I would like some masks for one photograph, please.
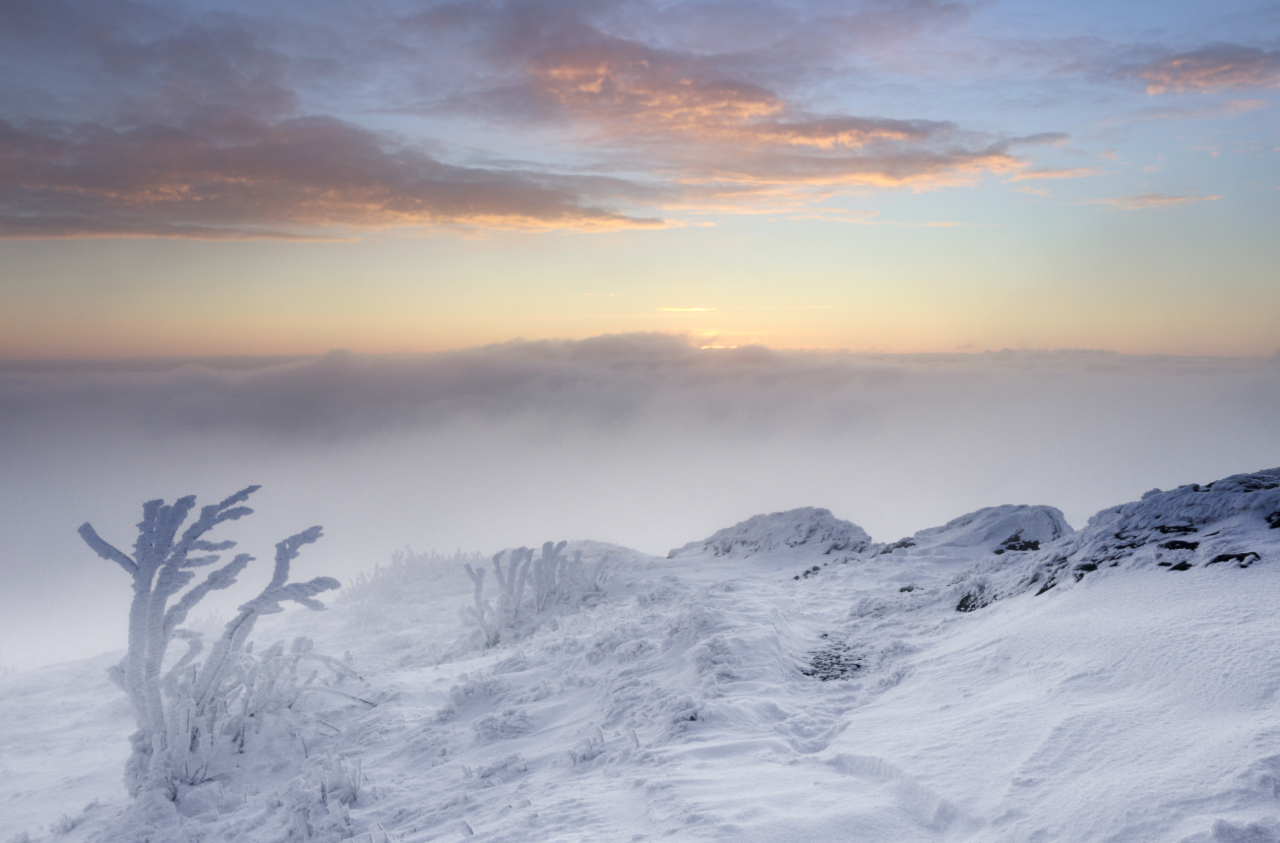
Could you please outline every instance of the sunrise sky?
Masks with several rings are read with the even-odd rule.
[[[259,516],[229,535],[260,556],[282,537],[314,523],[326,527],[306,570],[347,579],[387,562],[395,548],[495,550],[562,538],[607,540],[659,554],[758,513],[822,505],[887,542],[992,504],[1054,504],[1078,528],[1096,511],[1162,489],[1280,465],[1280,3],[1252,0],[1134,2],[850,0],[503,2],[499,0],[0,0],[0,669],[90,655],[121,644],[129,583],[84,546],[75,529],[86,521],[126,547],[142,501],[196,494],[203,504],[257,483]]]
[[[535,2],[2,0],[0,13],[0,358],[97,357],[433,351],[511,340],[657,331],[689,334],[695,344],[917,352],[1031,348],[1087,348],[1144,353],[1268,356],[1280,348],[1280,115],[1280,4],[1249,0],[1124,2],[870,0],[747,2]]]

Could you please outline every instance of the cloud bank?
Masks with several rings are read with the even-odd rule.
[[[724,432],[765,433],[794,428],[857,426],[906,400],[944,401],[999,388],[1043,394],[1042,378],[1072,387],[1143,377],[1172,378],[1227,371],[1270,373],[1255,361],[1208,358],[1136,357],[1101,351],[1006,352],[976,354],[883,355],[781,350],[760,346],[701,349],[679,334],[627,334],[579,340],[523,341],[423,355],[359,355],[339,350],[316,358],[268,359],[10,362],[0,367],[0,427],[11,436],[25,430],[34,435],[58,428],[139,430],[150,436],[233,434],[274,442],[336,442],[471,425],[530,425],[609,433],[674,424]]]

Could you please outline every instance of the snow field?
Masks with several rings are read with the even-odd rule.
[[[333,678],[330,691],[304,694],[286,718],[260,725],[233,776],[191,789],[168,818],[130,805],[119,782],[132,723],[125,699],[101,674],[108,658],[0,679],[4,711],[0,841],[210,841],[567,841],[890,841],[1264,843],[1280,842],[1280,531],[1269,528],[1272,471],[1203,495],[1189,487],[1105,512],[1077,534],[1049,507],[997,507],[887,546],[860,542],[857,527],[814,508],[753,519],[660,559],[598,543],[570,544],[590,561],[608,553],[612,579],[596,605],[559,605],[485,647],[485,634],[462,618],[473,588],[458,557],[402,557],[388,569],[352,587],[325,613],[289,613],[262,619],[259,640],[310,635],[318,651],[349,659],[359,679]],[[1054,589],[1012,588],[1066,553],[1114,551],[1117,516],[1151,534],[1113,566],[1064,577]],[[1194,540],[1188,569],[1170,570],[1163,542]],[[1246,566],[1209,562],[1224,546],[1259,555]],[[970,612],[955,609],[982,582],[993,601]]]

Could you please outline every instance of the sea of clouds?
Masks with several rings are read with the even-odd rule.
[[[265,561],[275,541],[315,523],[327,536],[303,555],[297,574],[350,577],[388,559],[396,548],[490,551],[552,539],[597,538],[659,554],[757,513],[817,505],[864,526],[876,540],[892,540],[983,506],[1010,503],[1054,504],[1078,527],[1096,511],[1147,491],[1280,465],[1280,359],[1141,357],[1094,351],[1013,351],[960,355],[875,355],[746,348],[701,350],[680,335],[610,335],[579,341],[524,341],[427,355],[367,356],[341,352],[306,358],[0,363],[0,666],[19,667],[93,654],[122,646],[129,591],[126,574],[89,552],[74,531],[86,519],[108,540],[128,549],[143,500],[195,494],[206,504],[250,484],[264,485],[252,502],[258,513],[220,533]]]

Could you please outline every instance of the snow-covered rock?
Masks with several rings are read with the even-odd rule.
[[[1246,568],[1262,560],[1280,557],[1280,467],[1249,474],[1241,474],[1203,485],[1189,484],[1171,491],[1151,490],[1140,500],[1101,511],[1092,517],[1084,529],[1041,547],[1028,557],[987,565],[986,585],[966,596],[965,609],[980,608],[1000,598],[1032,590],[1039,594],[1100,572],[1152,568],[1176,573],[1218,567]]]
[[[806,507],[788,511],[758,515],[730,527],[718,531],[703,541],[692,542],[670,552],[668,558],[685,558],[699,556],[742,558],[788,549],[801,549],[806,553],[820,555],[834,552],[861,553],[871,545],[871,538],[860,526],[833,516],[829,509]]]
[[[1072,532],[1061,511],[1049,506],[1004,505],[984,508],[957,518],[940,527],[929,528],[882,548],[881,553],[902,553],[917,556],[958,548],[962,548],[999,555],[1009,552],[1023,552],[1035,550]]]

